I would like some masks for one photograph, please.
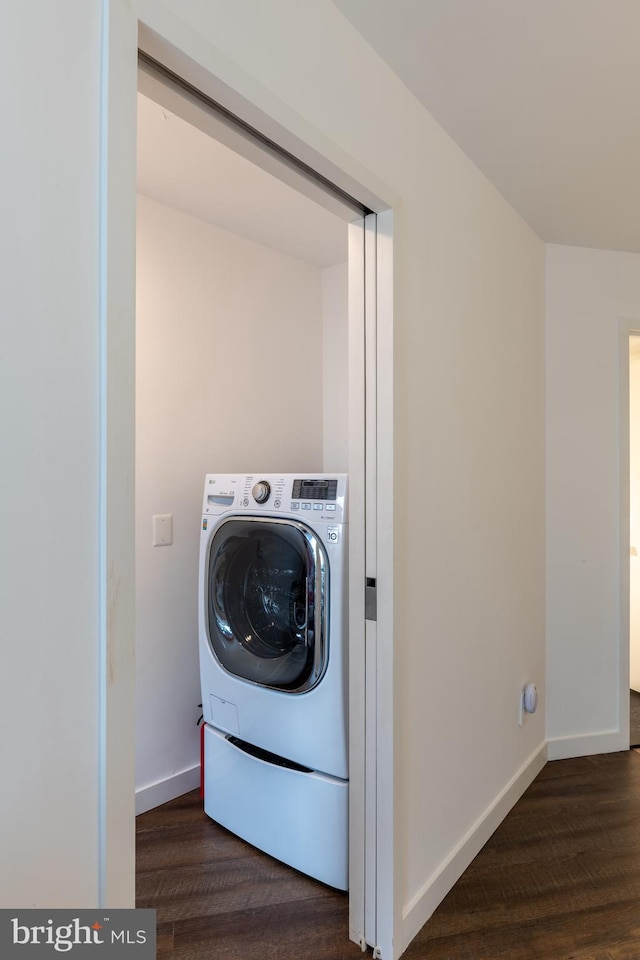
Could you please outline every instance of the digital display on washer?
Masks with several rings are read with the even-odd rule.
[[[293,483],[292,499],[299,499],[326,500],[335,500],[337,496],[337,479],[325,480],[327,479],[296,479]]]

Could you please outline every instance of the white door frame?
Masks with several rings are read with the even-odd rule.
[[[629,699],[630,679],[630,463],[630,397],[629,342],[631,336],[640,336],[640,319],[619,318],[619,456],[620,490],[619,566],[619,685],[618,708],[618,736],[621,743],[620,749],[630,748],[630,703]]]
[[[100,313],[101,335],[101,490],[100,729],[99,760],[100,828],[99,832],[100,898],[102,906],[132,906],[135,892],[134,699],[135,593],[134,582],[134,404],[136,135],[137,45],[283,146],[378,214],[375,294],[377,318],[375,368],[377,381],[375,478],[378,608],[373,656],[376,709],[360,716],[376,746],[368,775],[375,788],[375,818],[360,833],[363,858],[365,832],[375,830],[375,928],[368,933],[377,956],[394,960],[401,931],[400,856],[397,795],[399,780],[395,772],[397,725],[394,720],[393,577],[393,301],[392,194],[332,143],[262,88],[180,20],[151,0],[112,0],[105,4],[102,85]],[[352,745],[364,742],[365,730],[352,729]],[[364,595],[364,581],[353,595],[354,611]],[[352,923],[350,935],[364,935],[359,923]],[[358,699],[355,676],[351,702]],[[353,768],[356,781],[359,775],[357,762]],[[354,909],[359,900],[354,889]]]

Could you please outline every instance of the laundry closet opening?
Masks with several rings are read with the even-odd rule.
[[[347,474],[349,467],[348,223],[358,211],[338,215],[206,132],[208,118],[191,103],[187,111],[170,109],[164,96],[157,98],[138,93],[138,165],[136,307],[136,813],[142,813],[199,787],[201,774],[198,597],[203,484],[206,474],[327,476]]]

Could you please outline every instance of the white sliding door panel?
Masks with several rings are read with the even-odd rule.
[[[375,782],[376,876],[376,945],[382,960],[393,960],[399,950],[402,919],[401,908],[402,866],[396,827],[398,812],[401,808],[399,792],[400,777],[396,773],[396,727],[394,711],[395,668],[397,652],[394,648],[394,420],[393,389],[394,353],[393,318],[393,212],[389,209],[376,216],[375,330],[375,465],[371,470],[367,469],[367,483],[375,470],[375,515],[369,517],[366,527],[368,537],[371,524],[375,523],[376,587],[376,622],[370,625],[375,629],[375,728],[376,774]],[[369,297],[365,309],[369,315]]]
[[[364,307],[365,343],[365,526],[366,578],[375,580],[377,564],[377,531],[376,527],[377,507],[377,331],[377,267],[376,214],[371,214],[365,218],[365,249],[364,253],[365,275],[365,303]]]
[[[351,461],[352,525],[357,529],[350,566],[352,615],[350,643],[351,657],[352,737],[364,737],[364,756],[361,742],[354,739],[351,756],[352,818],[351,854],[354,862],[351,891],[352,938],[373,948],[375,957],[393,958],[399,920],[396,914],[396,893],[399,876],[394,849],[395,781],[393,773],[393,541],[393,399],[392,222],[391,214],[371,215],[351,228],[350,268],[352,432]],[[379,593],[379,578],[382,574],[384,589]]]
[[[365,704],[366,695],[364,679],[365,651],[364,609],[365,603],[365,429],[365,341],[364,332],[365,283],[364,270],[365,242],[364,219],[349,224],[348,277],[349,343],[349,582],[349,750],[350,775],[349,852],[349,937],[362,946],[366,945],[365,930]]]
[[[364,390],[365,402],[365,641],[365,890],[365,936],[368,944],[375,948],[377,944],[377,741],[377,649],[376,606],[377,583],[376,478],[377,471],[376,400],[377,369],[376,288],[376,215],[370,215],[365,218],[364,283],[365,299],[364,308],[365,378]]]

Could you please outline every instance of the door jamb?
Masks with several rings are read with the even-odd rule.
[[[619,539],[619,672],[618,727],[623,749],[628,749],[630,744],[630,704],[629,700],[630,678],[630,570],[629,566],[630,550],[630,383],[629,364],[630,360],[629,341],[632,336],[640,336],[640,319],[619,318],[619,413],[618,418],[619,430],[620,516]]]

